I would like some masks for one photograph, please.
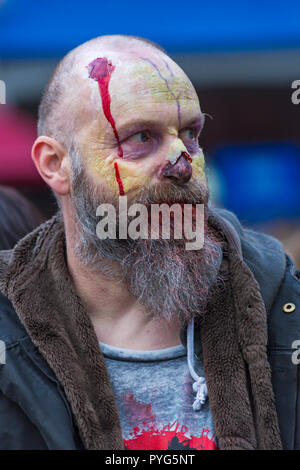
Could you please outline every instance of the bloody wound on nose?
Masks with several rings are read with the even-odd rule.
[[[186,152],[182,152],[182,154],[186,159],[190,164],[192,161],[192,157]]]
[[[185,184],[189,181],[192,176],[192,167],[190,164],[192,160],[191,156],[186,152],[182,152],[175,162],[174,164],[169,161],[167,163],[162,169],[161,174],[164,178],[170,179],[181,185]]]
[[[121,159],[123,157],[123,153],[122,148],[120,144],[120,140],[110,108],[111,101],[109,91],[109,84],[112,73],[116,67],[105,57],[103,58],[96,58],[88,65],[89,77],[93,79],[98,82],[99,89],[102,102],[102,106],[104,114],[107,120],[110,124],[113,130],[118,146],[118,154]],[[124,195],[123,183],[122,182],[119,173],[117,162],[115,162],[114,166],[116,178],[119,188],[120,195]]]

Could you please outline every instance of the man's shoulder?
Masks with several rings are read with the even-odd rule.
[[[292,260],[285,253],[282,243],[272,236],[243,227],[237,217],[232,213],[226,210],[218,209],[216,214],[228,222],[238,238],[240,242],[242,255],[245,262],[252,272],[260,287],[261,294],[265,304],[267,313],[268,333],[268,349],[274,351],[288,351],[293,352],[293,342],[300,339],[300,271],[296,269]]]
[[[231,229],[235,233],[235,237],[239,239],[242,254],[244,262],[248,265],[260,287],[260,290],[268,313],[270,311],[282,284],[287,274],[287,258],[282,243],[278,240],[270,235],[247,228],[242,225],[235,214],[227,210],[221,209],[214,210],[218,216],[226,220]]]

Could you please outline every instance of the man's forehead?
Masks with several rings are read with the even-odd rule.
[[[140,47],[128,52],[121,53],[114,50],[91,50],[81,55],[76,65],[77,72],[84,90],[80,93],[73,93],[73,100],[77,96],[79,100],[77,104],[77,108],[82,108],[83,104],[88,107],[94,119],[106,127],[108,126],[107,120],[100,110],[103,105],[99,83],[90,76],[90,64],[98,60],[104,60],[111,64],[108,85],[108,91],[110,103],[110,110],[118,126],[135,114],[136,119],[145,114],[146,118],[162,113],[161,118],[172,110],[174,111],[174,120],[178,114],[177,121],[186,120],[184,116],[200,114],[200,107],[196,92],[192,84],[181,68],[171,59],[160,51],[156,52],[150,48]],[[87,120],[89,114],[85,113]]]
[[[142,57],[119,69],[111,83],[112,93],[118,99],[126,98],[127,93],[138,98],[143,97],[151,97],[155,102],[168,101],[173,101],[177,99],[186,100],[194,100],[196,97],[196,93],[191,83],[184,73],[180,70],[178,66],[174,67],[161,59],[155,58]],[[118,79],[119,73],[122,78],[121,83]]]
[[[182,99],[195,99],[196,94],[193,86],[188,78],[179,66],[171,59],[163,53],[152,48],[142,46],[136,47],[130,51],[119,52],[114,50],[109,50],[89,51],[89,54],[84,54],[84,63],[80,75],[85,77],[85,81],[88,80],[89,85],[95,88],[95,84],[89,79],[88,68],[90,63],[94,61],[98,58],[104,58],[112,64],[114,70],[111,74],[109,86],[112,97],[116,99],[121,98],[125,93],[151,95],[155,98],[155,95],[161,95],[166,100],[174,100],[173,94],[182,96]]]
[[[187,114],[199,114],[200,110],[198,98],[194,88],[190,81],[179,66],[162,54],[149,54],[144,53],[139,54],[131,54],[126,58],[112,57],[108,53],[106,59],[110,64],[109,95],[111,112],[118,125],[129,117],[138,120],[142,118],[152,118],[154,114],[158,122],[159,118],[177,122],[181,127],[181,122]],[[95,96],[95,80],[91,80],[94,91],[93,97],[99,102],[100,96],[99,91]]]

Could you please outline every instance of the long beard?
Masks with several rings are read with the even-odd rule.
[[[99,221],[95,211],[99,205],[105,203],[113,204],[118,213],[118,201],[109,190],[96,188],[86,174],[83,167],[73,172],[72,193],[77,224],[78,232],[75,254],[84,265],[114,280],[122,280],[136,299],[145,307],[146,314],[154,318],[164,318],[168,323],[178,319],[183,325],[194,317],[199,323],[203,319],[206,305],[213,285],[217,281],[221,255],[220,244],[212,230],[206,224],[207,215],[208,193],[206,184],[192,179],[184,188],[173,184],[161,184],[141,191],[128,198],[128,206],[132,203],[142,203],[148,206],[168,201],[195,204],[205,204],[204,245],[201,250],[190,251],[186,250],[184,239],[167,239],[160,238],[156,240],[148,239],[99,239],[96,233],[96,226]],[[120,268],[116,276],[116,270],[111,268],[117,262]]]

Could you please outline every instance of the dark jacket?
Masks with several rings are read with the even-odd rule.
[[[86,403],[83,391],[79,398],[67,398],[64,387],[53,369],[51,361],[46,361],[47,354],[38,347],[38,340],[28,334],[28,322],[26,329],[7,295],[0,292],[0,340],[4,341],[6,346],[6,363],[0,366],[0,449],[87,449],[77,427],[90,429],[91,434],[96,432],[103,437],[110,433],[110,441],[105,448],[121,448],[120,437],[120,425],[116,418],[117,414],[106,373],[102,369],[99,373],[99,385],[106,389],[107,403],[98,403],[104,410],[101,429],[96,429],[96,422],[78,423],[74,418],[75,408],[70,406],[70,401],[80,408],[82,399],[83,407]],[[227,211],[217,211],[227,226],[227,235],[234,238],[233,242],[240,245],[244,261],[250,269],[259,285],[267,314],[268,348],[268,358],[271,369],[273,387],[283,449],[300,449],[300,431],[299,368],[292,360],[292,343],[296,340],[300,340],[300,273],[296,271],[290,259],[285,256],[280,242],[271,237],[242,228],[235,216]],[[0,286],[4,270],[3,266],[16,254],[10,252],[0,252]],[[293,304],[297,307],[289,314],[283,307],[287,304]],[[33,331],[35,326],[42,336],[44,324],[30,326]],[[114,422],[105,412],[108,408],[113,410]],[[55,331],[47,341],[56,344]],[[70,377],[76,373],[76,366],[74,370],[70,370]],[[99,448],[96,443],[90,447]],[[81,382],[77,384],[79,391]],[[32,266],[32,276],[35,270]],[[34,311],[34,298],[32,305]]]

